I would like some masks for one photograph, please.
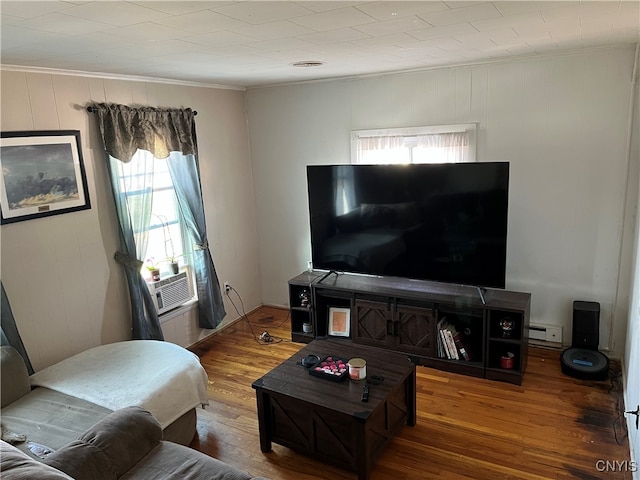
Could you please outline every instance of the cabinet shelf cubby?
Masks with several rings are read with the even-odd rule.
[[[299,275],[297,278],[289,282],[289,297],[291,330],[291,338],[293,342],[309,343],[315,339],[316,331],[313,320],[312,303],[312,291],[311,284],[314,278],[310,276]],[[305,332],[305,324],[310,327],[310,331]]]
[[[527,339],[524,334],[528,326],[528,310],[500,309],[487,309],[488,324],[486,365],[487,369],[487,378],[501,380],[513,378],[521,378],[526,367],[527,353]]]

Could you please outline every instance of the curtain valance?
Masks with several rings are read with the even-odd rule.
[[[197,153],[194,116],[195,112],[189,108],[185,109],[163,109],[148,107],[137,108],[118,104],[97,103],[90,106],[91,111],[98,116],[100,132],[104,143],[106,152],[111,156],[123,162],[129,162],[138,149],[150,151],[156,158],[167,158],[173,150],[188,155]]]

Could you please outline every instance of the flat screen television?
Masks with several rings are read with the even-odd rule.
[[[486,287],[505,288],[509,171],[509,162],[483,162],[479,163],[390,165],[315,165],[307,167],[307,173],[313,268],[385,276],[394,276]]]

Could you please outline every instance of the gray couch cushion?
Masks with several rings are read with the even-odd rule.
[[[25,434],[28,440],[41,444],[53,450],[57,450],[72,441],[76,440],[99,420],[111,413],[108,409],[74,397],[42,387],[38,387],[18,399],[9,405],[2,407],[2,425],[15,433]],[[33,456],[28,450],[25,443],[16,445],[19,449],[25,451],[28,455]]]
[[[0,386],[1,407],[4,407],[30,392],[31,390],[28,371],[22,357],[17,350],[10,346],[2,346],[0,349],[1,381]]]
[[[161,441],[162,435],[162,430],[159,424],[150,413],[138,407],[126,407],[110,414],[98,422],[76,441],[72,442],[61,449],[49,455],[44,461],[48,464],[68,474],[77,480],[116,480],[129,470]]]
[[[72,478],[54,468],[39,462],[29,457],[19,450],[3,441],[0,441],[0,469],[1,473],[0,477],[4,480],[73,480]]]
[[[247,473],[190,448],[170,442],[162,442],[120,479],[133,480],[167,480],[171,479],[190,480],[251,480],[253,477]]]

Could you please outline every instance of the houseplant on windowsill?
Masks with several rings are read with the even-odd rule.
[[[160,271],[153,258],[153,257],[146,259],[145,265],[148,270],[149,270],[151,277],[152,281],[159,281],[160,279]]]
[[[166,257],[165,261],[169,264],[169,269],[170,273],[174,275],[179,273],[179,264],[177,258],[182,255],[175,256],[174,246],[169,227],[166,217],[163,215],[157,215],[153,214],[160,222],[162,226],[162,231],[164,242],[164,246]]]
[[[172,274],[178,274],[179,272],[179,264],[176,258],[172,256],[167,258],[168,263],[169,261],[169,267]]]

